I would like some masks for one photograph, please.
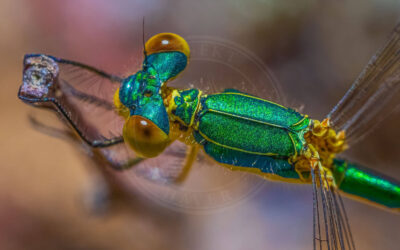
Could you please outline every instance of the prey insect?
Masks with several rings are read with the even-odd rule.
[[[358,165],[336,157],[373,127],[374,121],[389,116],[398,105],[399,83],[400,26],[398,26],[387,43],[371,61],[343,98],[323,121],[313,119],[292,109],[271,101],[233,89],[227,89],[220,93],[205,94],[201,89],[194,88],[184,89],[168,86],[188,65],[190,54],[189,44],[181,37],[171,33],[162,33],[154,36],[145,43],[143,66],[139,71],[125,78],[112,75],[87,65],[42,54],[25,55],[23,81],[18,94],[19,98],[30,104],[55,108],[83,140],[91,147],[103,149],[111,166],[117,169],[128,169],[143,161],[157,157],[170,149],[177,140],[188,146],[185,159],[176,179],[182,181],[187,175],[200,150],[220,165],[233,170],[249,172],[268,179],[286,182],[312,184],[314,197],[314,249],[355,249],[347,216],[339,192],[364,201],[396,211],[400,211],[400,183]],[[106,137],[104,131],[88,129],[81,125],[85,119],[90,121],[90,117],[79,117],[79,112],[70,112],[82,108],[70,101],[70,97],[83,102],[94,104],[98,108],[119,117],[103,121],[107,123],[115,122],[115,130]],[[113,155],[109,155],[106,150],[125,143],[136,155],[124,161],[117,161]],[[86,84],[106,87],[107,98],[90,94],[79,87]]]

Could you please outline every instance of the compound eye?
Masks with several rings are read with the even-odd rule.
[[[186,55],[187,58],[191,57],[190,56],[190,51],[188,43],[180,36],[176,34],[172,33],[161,33],[152,37],[147,41],[145,45],[145,49],[148,55],[155,54],[153,53],[166,52],[177,51],[182,53]]]
[[[123,130],[123,136],[126,143],[139,155],[143,157],[148,158],[154,157],[162,153],[169,143],[169,136],[150,120],[138,115],[133,115],[126,120]]]

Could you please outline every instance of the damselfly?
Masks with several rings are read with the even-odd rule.
[[[323,121],[314,120],[294,110],[265,99],[233,89],[226,89],[219,93],[206,93],[196,88],[176,88],[167,85],[186,68],[190,57],[189,44],[180,36],[170,33],[161,33],[149,39],[145,45],[142,69],[126,78],[119,77],[80,63],[41,54],[29,54],[24,57],[23,83],[18,94],[23,101],[36,106],[56,109],[84,142],[98,152],[109,165],[118,170],[131,168],[151,159],[168,155],[180,161],[179,165],[170,165],[166,162],[158,175],[160,180],[182,181],[187,175],[198,153],[202,152],[220,165],[233,170],[248,172],[259,175],[267,179],[295,183],[311,184],[313,188],[314,249],[355,249],[345,210],[339,192],[370,203],[398,211],[400,207],[400,184],[394,181],[348,161],[337,158],[339,154],[372,129],[374,125],[395,111],[399,104],[400,24],[395,30],[386,44],[372,59],[350,89]],[[99,112],[91,111],[82,115],[84,103],[91,104],[102,113],[102,121],[97,118]],[[183,154],[179,150],[175,150],[177,141],[187,146],[187,152]],[[101,88],[100,94],[89,93],[87,86],[91,89]]]

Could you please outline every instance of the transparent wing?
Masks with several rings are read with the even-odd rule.
[[[113,109],[112,101],[112,95],[106,95],[104,90],[110,90],[118,88],[121,78],[106,73],[95,68],[71,61],[66,60],[44,55],[31,54],[25,56],[24,61],[23,82],[19,92],[19,98],[30,104],[41,107],[52,107],[59,112],[62,116],[74,129],[82,139],[92,146],[101,146],[97,141],[106,141],[106,138],[110,138],[110,143],[118,143],[122,142],[120,136],[123,120],[116,115]]]
[[[59,88],[57,99],[61,101],[63,106],[68,109],[75,122],[79,125],[92,140],[98,140],[102,138],[109,138],[121,136],[123,124],[123,119],[116,114],[113,105],[113,95],[122,80],[122,78],[104,72],[89,66],[79,63],[57,58],[56,62],[59,66],[58,84]]]
[[[226,89],[234,89],[266,99],[286,106],[286,100],[281,90],[281,86],[271,71],[263,62],[263,61],[250,51],[240,45],[225,40],[212,37],[203,36],[199,37],[191,37],[187,40],[190,45],[192,52],[189,65],[182,74],[168,85],[181,88],[197,88],[207,94],[219,93]]]
[[[313,248],[321,250],[324,249],[338,249],[342,250],[347,249],[355,249],[355,247],[348,219],[340,194],[333,188],[327,188],[329,185],[326,177],[318,170],[311,169],[313,192]]]
[[[400,107],[400,24],[398,24],[383,47],[371,59],[363,71],[344,96],[328,115],[334,127],[338,130],[345,130],[349,144],[354,143],[361,139],[381,122],[390,115],[399,111]]]

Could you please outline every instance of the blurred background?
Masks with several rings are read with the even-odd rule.
[[[315,0],[284,1],[280,0],[189,1],[167,0],[130,1],[126,0],[113,1],[93,0],[80,1],[22,0],[1,0],[0,5],[0,80],[1,84],[0,99],[0,134],[0,249],[234,249],[312,249],[312,206],[311,187],[300,185],[268,182],[247,198],[226,207],[201,213],[168,208],[131,187],[129,204],[122,203],[108,213],[100,215],[91,214],[82,203],[85,192],[93,183],[93,169],[89,169],[87,160],[74,144],[43,135],[30,127],[26,115],[34,110],[17,99],[18,88],[21,83],[22,61],[24,53],[44,53],[87,63],[114,73],[124,74],[137,68],[142,60],[142,20],[145,16],[145,33],[147,37],[160,32],[175,32],[185,37],[206,36],[234,42],[255,54],[274,72],[287,103],[318,119],[322,119],[342,96],[370,58],[384,42],[392,29],[400,19],[400,3],[395,0],[355,0],[351,1]],[[345,200],[357,249],[398,249],[400,242],[400,216],[349,199]],[[399,137],[400,118],[398,113],[346,153],[347,157],[400,180],[400,163]]]

